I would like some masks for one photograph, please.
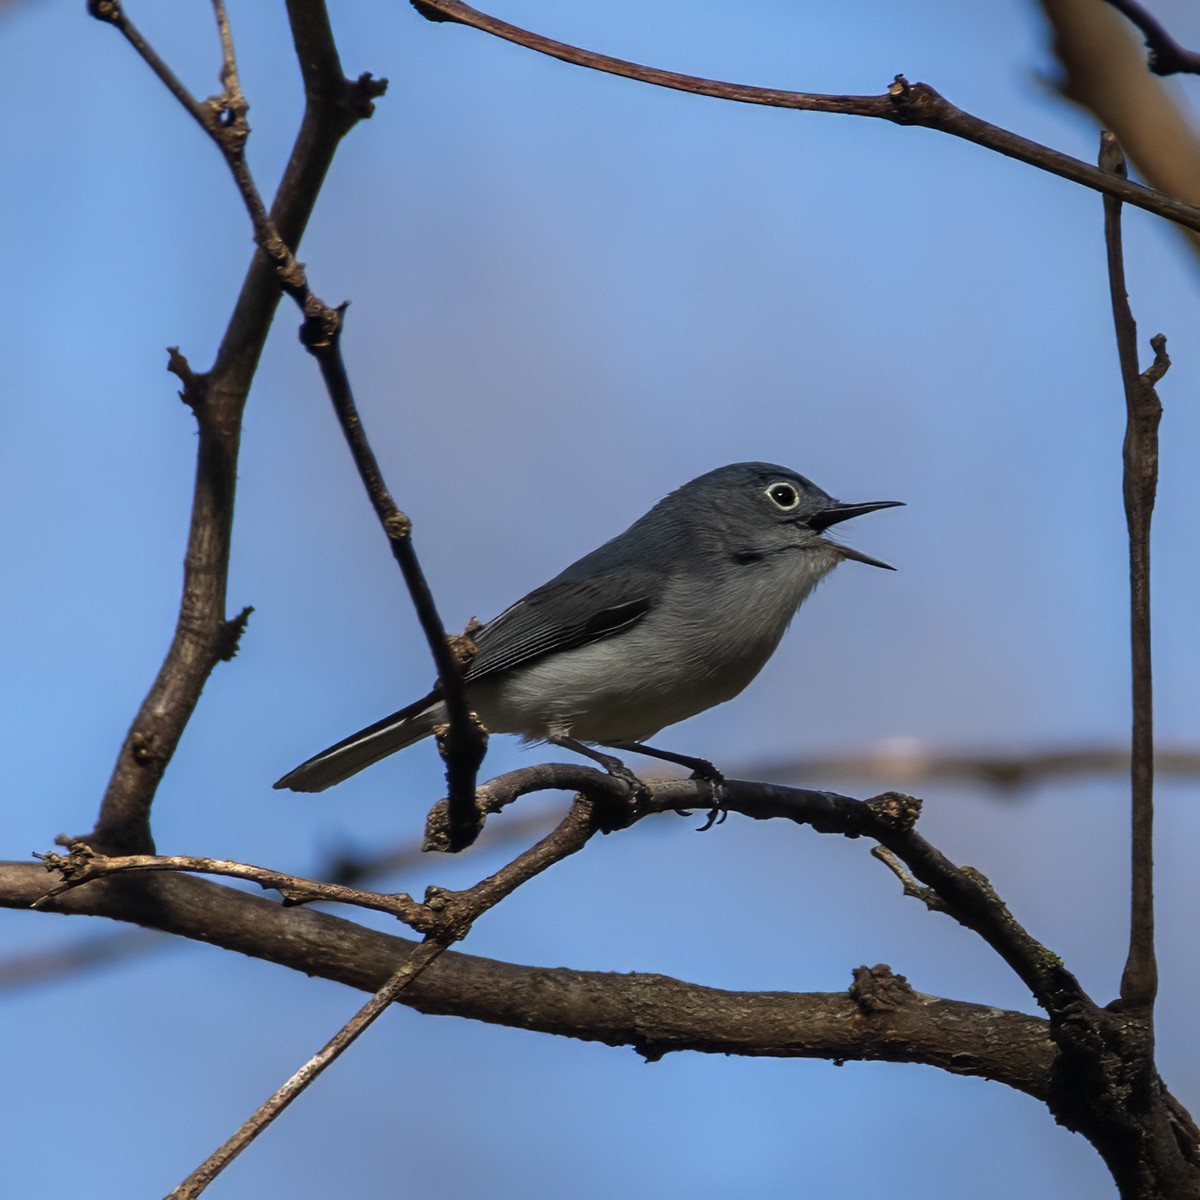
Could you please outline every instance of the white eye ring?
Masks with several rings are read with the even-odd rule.
[[[800,502],[800,495],[798,490],[792,483],[779,481],[771,484],[765,490],[765,494],[776,507],[785,511],[789,511],[797,507]]]

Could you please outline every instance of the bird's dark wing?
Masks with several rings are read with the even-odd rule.
[[[626,568],[584,580],[559,578],[539,588],[489,622],[472,637],[478,650],[465,672],[466,682],[476,681],[531,662],[547,654],[567,651],[614,635],[636,624],[653,608],[663,583],[662,576]]]

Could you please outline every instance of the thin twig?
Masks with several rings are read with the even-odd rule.
[[[88,13],[98,20],[112,25],[118,30],[171,93],[206,132],[215,137],[217,132],[216,122],[212,110],[197,100],[150,44],[146,42],[137,28],[125,13],[119,0],[88,0]]]
[[[462,676],[467,656],[455,652],[467,638],[449,640],[413,546],[411,521],[395,504],[366,435],[340,351],[340,336],[345,309],[331,310],[311,301],[302,337],[316,360],[356,467],[403,576],[436,667],[443,700],[449,716],[448,729],[439,741],[446,764],[451,833],[446,849],[457,850],[471,844],[478,831],[475,797],[476,776],[486,750],[487,734],[469,708]]]
[[[1128,302],[1123,261],[1119,201],[1105,197],[1105,238],[1112,309],[1127,415],[1123,452],[1123,491],[1129,538],[1132,701],[1131,779],[1132,802],[1132,869],[1130,945],[1121,983],[1121,997],[1126,1004],[1151,1011],[1157,991],[1157,970],[1154,943],[1153,847],[1153,719],[1150,596],[1150,529],[1156,491],[1158,467],[1158,427],[1163,410],[1153,386],[1169,366],[1162,334],[1152,339],[1155,361],[1146,372],[1138,372],[1137,327]],[[1115,137],[1106,132],[1101,135],[1101,168],[1123,174],[1125,161]]]
[[[194,373],[177,351],[171,358],[172,370],[183,373],[185,398],[195,414],[199,436],[196,474],[181,599],[173,639],[158,673],[135,716],[115,763],[89,843],[108,850],[134,852],[153,851],[149,817],[156,791],[212,670],[230,652],[232,628],[225,615],[241,421],[249,389],[281,295],[275,260],[264,250],[254,254],[211,370]],[[307,89],[304,117],[270,213],[271,225],[285,246],[298,247],[324,179],[340,141],[359,119],[370,115],[372,100],[385,84],[364,77],[356,82]],[[293,37],[300,62],[324,64],[337,57],[321,0],[289,0]],[[205,131],[212,134],[212,112],[196,101],[126,20],[115,0],[94,0],[92,11],[99,18],[120,27],[136,49]]]
[[[333,1038],[265,1101],[230,1138],[183,1180],[165,1200],[193,1200],[278,1116],[381,1015],[416,978],[449,947],[447,942],[428,940],[414,949],[406,961]]]
[[[520,854],[504,868],[464,892],[430,889],[427,905],[440,913],[443,923],[437,932],[429,935],[341,1030],[315,1055],[265,1101],[245,1123],[170,1194],[167,1200],[192,1200],[295,1099],[380,1016],[414,980],[452,944],[466,935],[474,921],[527,880],[582,848],[597,830],[588,801],[578,798],[558,827],[533,847]]]
[[[214,13],[217,24],[222,53],[222,65],[220,76],[229,103],[244,110],[246,104],[244,96],[241,90],[231,29],[224,0],[213,0]]]
[[[292,249],[274,226],[245,159],[245,144],[250,130],[245,116],[248,106],[240,88],[232,38],[223,0],[213,0],[222,50],[221,78],[224,88],[223,93],[202,103],[196,100],[129,20],[116,0],[91,0],[91,14],[116,27],[217,146],[233,175],[239,192],[251,218],[256,244],[274,265],[280,286],[302,306],[307,286],[303,266],[295,259]]]
[[[1159,21],[1135,0],[1106,0],[1109,4],[1133,23],[1142,33],[1148,50],[1147,65],[1152,73],[1163,76],[1179,73],[1200,74],[1200,53],[1187,50],[1174,40]]]
[[[311,292],[303,265],[297,261],[266,209],[244,157],[247,104],[240,88],[232,36],[223,0],[213,0],[222,49],[223,96],[201,106],[179,85],[171,90],[220,147],[249,214],[258,247],[274,265],[280,286],[294,299],[305,316],[301,339],[317,360],[339,420],[363,482],[397,560],[433,656],[449,717],[449,728],[441,743],[446,760],[448,788],[455,819],[453,849],[469,845],[474,835],[474,784],[486,747],[486,734],[469,709],[461,680],[463,660],[449,642],[411,542],[411,522],[394,503],[362,427],[340,352],[340,335],[345,307],[330,308]],[[299,54],[309,101],[346,93],[347,87],[326,18],[316,43],[317,54]],[[116,6],[114,15],[106,15],[165,81],[175,78]],[[288,11],[294,22],[314,20],[298,0],[292,0]]]
[[[1118,179],[1094,166],[1005,130],[954,106],[926,83],[911,84],[900,75],[884,95],[872,96],[818,94],[737,84],[672,72],[623,60],[549,39],[479,11],[458,0],[410,0],[418,12],[432,20],[460,23],[568,63],[662,87],[742,103],[880,119],[900,125],[927,127],[954,136],[1142,208],[1200,232],[1200,209],[1128,180]]]
[[[98,879],[134,872],[189,872],[243,880],[277,892],[290,904],[303,904],[319,902],[347,904],[392,915],[418,932],[432,932],[435,926],[426,917],[426,908],[405,893],[385,894],[366,891],[341,884],[321,882],[250,864],[198,856],[174,856],[140,855],[110,856],[98,853],[81,840],[71,840],[68,855],[45,853],[35,855],[49,870],[59,872],[63,881],[38,902],[42,908],[58,895]]]

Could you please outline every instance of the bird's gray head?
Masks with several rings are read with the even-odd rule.
[[[709,549],[718,549],[736,561],[751,563],[784,553],[807,552],[827,557],[836,554],[830,565],[843,558],[891,570],[888,564],[822,536],[833,525],[876,510],[903,504],[897,501],[841,503],[804,477],[787,468],[757,461],[723,466],[694,479],[661,501],[643,520],[689,528],[692,539]]]

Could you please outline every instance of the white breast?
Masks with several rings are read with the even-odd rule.
[[[661,729],[732,698],[744,689],[772,655],[800,603],[840,559],[835,552],[808,551],[778,554],[766,560],[734,566],[698,580],[695,576],[671,579],[661,601],[645,619],[616,636],[545,658],[472,687],[470,700],[491,731],[522,734],[529,740],[565,735],[600,743],[646,740]]]

